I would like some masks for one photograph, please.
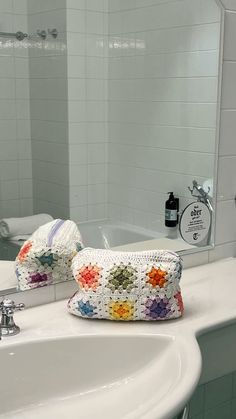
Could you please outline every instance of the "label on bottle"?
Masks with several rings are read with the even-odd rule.
[[[211,214],[209,209],[205,203],[199,202],[195,202],[188,205],[183,212],[181,217],[180,224],[180,233],[183,239],[188,243],[192,245],[197,245],[205,240],[209,234],[211,225]]]
[[[166,221],[177,221],[177,210],[173,210],[167,209],[165,211],[165,217]]]

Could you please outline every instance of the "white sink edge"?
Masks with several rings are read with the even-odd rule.
[[[185,356],[188,356],[191,369],[191,373],[185,375],[180,384],[180,385],[171,392],[171,396],[168,401],[165,399],[168,399],[168,395],[156,406],[151,407],[148,413],[139,417],[139,419],[171,419],[177,415],[185,406],[191,397],[195,390],[198,384],[200,378],[202,367],[202,360],[200,348],[196,339],[194,335],[190,335],[185,337],[185,342],[188,346],[188,350],[186,345],[186,349]],[[155,403],[154,399],[152,403]]]
[[[144,405],[144,409],[130,412],[124,419],[169,419],[177,414],[185,405],[193,393],[199,380],[201,372],[201,353],[196,339],[194,335],[189,335],[166,333],[156,333],[152,334],[148,333],[136,333],[129,335],[126,333],[117,333],[113,335],[118,338],[129,337],[152,337],[155,341],[155,338],[162,337],[175,341],[179,348],[182,359],[187,360],[187,367],[190,368],[191,374],[185,373],[184,376],[175,388],[171,390],[171,398],[168,394],[156,405],[155,398],[150,399],[148,404]],[[60,340],[66,340],[69,338],[76,339],[77,337],[81,338],[94,337],[110,337],[111,333],[104,333],[100,334],[92,333],[86,333],[77,336],[73,334],[67,333],[66,334],[53,336],[28,338],[24,340],[20,339],[9,340],[5,338],[3,343],[2,348],[10,348],[16,345],[23,346],[32,343]]]

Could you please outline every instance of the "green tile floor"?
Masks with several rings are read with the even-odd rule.
[[[233,372],[208,383],[198,386],[190,402],[190,408],[189,419],[236,419],[236,372]]]

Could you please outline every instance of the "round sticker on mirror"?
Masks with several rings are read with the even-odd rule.
[[[188,243],[193,245],[197,245],[205,240],[209,233],[211,222],[211,216],[210,211],[207,205],[201,202],[195,202],[188,205],[184,210],[181,216],[179,228],[182,238]]]

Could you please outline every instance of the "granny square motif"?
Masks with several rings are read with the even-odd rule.
[[[79,289],[68,302],[68,311],[75,315],[86,318],[92,318],[129,321],[134,320],[143,320],[147,321],[172,319],[180,317],[183,313],[183,303],[179,284],[182,270],[181,258],[175,253],[163,250],[136,252],[118,252],[110,250],[85,248],[73,260],[72,264],[73,274]]]

